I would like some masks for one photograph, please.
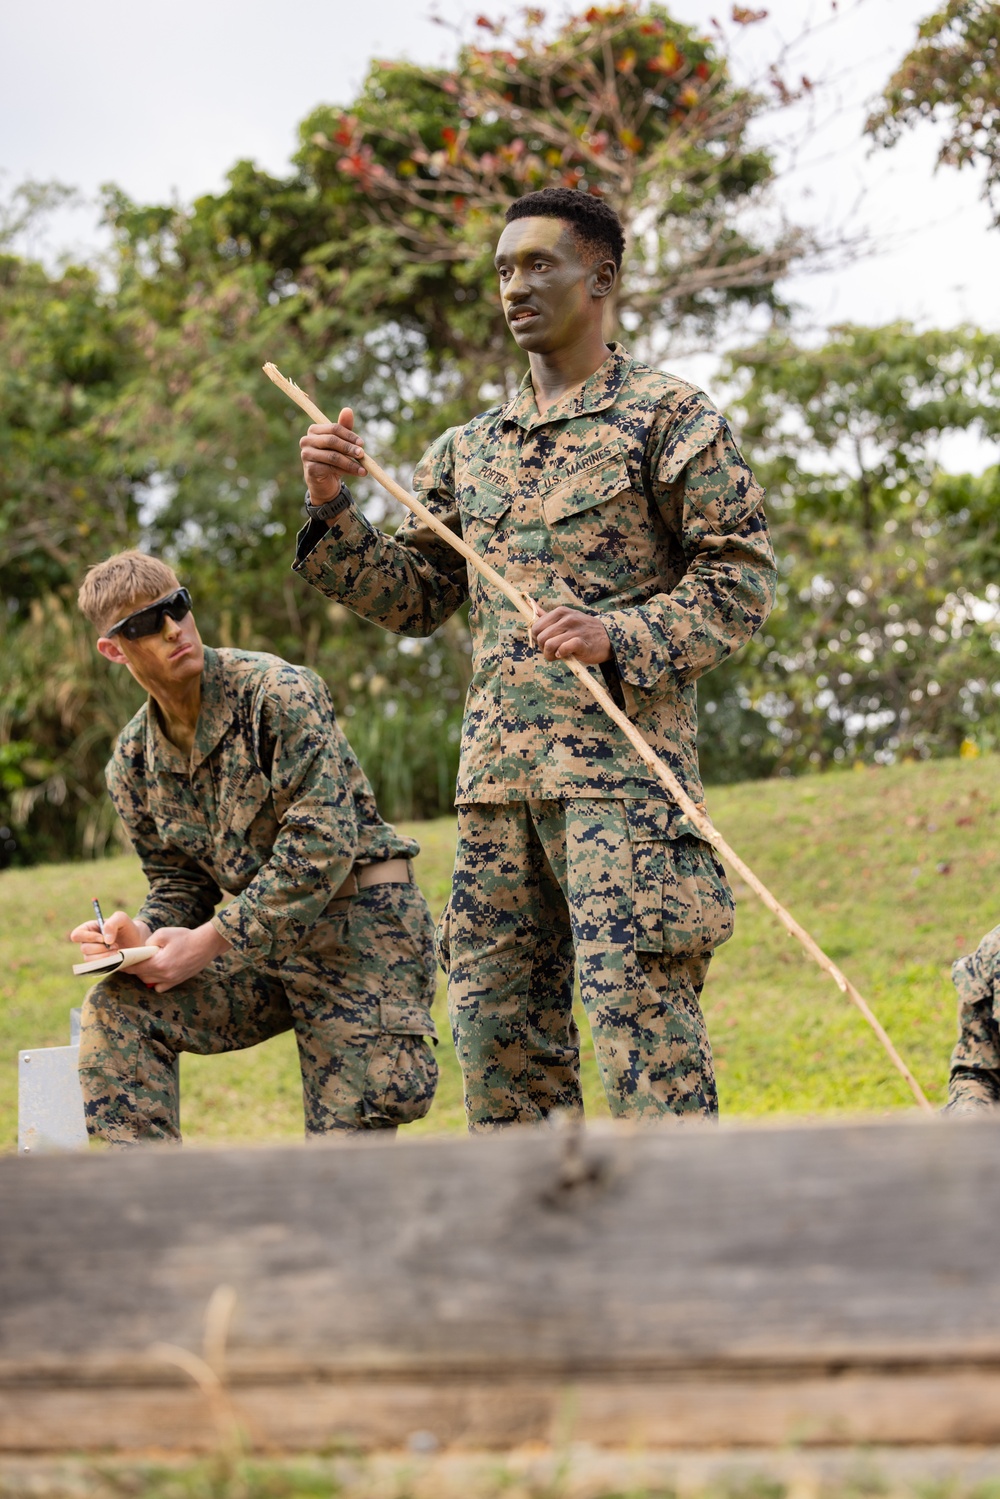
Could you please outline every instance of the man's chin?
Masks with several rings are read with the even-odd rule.
[[[512,336],[518,347],[527,352],[545,353],[549,352],[544,328],[540,322],[533,321],[523,327],[516,324],[507,324]]]
[[[192,677],[200,674],[204,667],[204,650],[198,647],[193,647],[186,650],[177,656],[169,659],[166,664],[167,673],[173,681],[185,681]]]

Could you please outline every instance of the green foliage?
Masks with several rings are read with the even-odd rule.
[[[0,700],[0,823],[12,828],[19,847],[6,853],[13,864],[63,857],[68,850],[91,857],[122,846],[117,821],[105,793],[103,772],[115,734],[138,708],[143,696],[127,673],[109,672],[94,648],[92,632],[69,595],[54,593],[32,600],[23,621],[0,616],[0,657],[4,681]]]
[[[729,375],[744,382],[737,404],[745,446],[769,493],[769,510],[782,569],[778,607],[738,668],[739,683],[749,704],[768,719],[778,744],[778,765],[799,770],[837,760],[955,753],[967,740],[984,748],[1000,743],[1000,697],[996,691],[1000,625],[1000,591],[994,583],[1000,475],[995,468],[978,477],[945,475],[935,465],[936,442],[950,432],[974,429],[993,437],[1000,431],[1000,337],[970,329],[918,333],[906,324],[877,328],[844,326],[819,350],[776,337],[732,357]]]
[[[269,358],[313,391],[330,417],[352,403],[372,451],[406,483],[406,466],[439,431],[506,395],[522,366],[499,315],[490,257],[506,203],[529,188],[573,182],[614,202],[630,231],[631,247],[615,315],[639,349],[691,330],[716,333],[738,311],[760,302],[781,313],[775,281],[808,246],[801,234],[760,230],[773,161],[752,139],[764,98],[735,84],[720,44],[675,20],[663,5],[629,2],[580,12],[550,31],[530,9],[510,26],[481,17],[449,69],[377,61],[348,110],[319,107],[302,122],[299,152],[285,177],[237,162],[223,191],[184,207],[135,204],[112,188],[105,203],[115,251],[101,267],[44,267],[0,252],[0,588],[0,827],[12,828],[16,849],[0,834],[0,859],[52,858],[114,847],[101,773],[115,732],[138,701],[130,682],[99,660],[71,601],[87,564],[136,541],[172,561],[192,591],[205,640],[274,652],[322,672],[388,816],[434,816],[449,807],[469,664],[467,627],[459,617],[427,642],[398,641],[325,600],[288,570],[301,513],[300,413],[260,376]],[[998,470],[976,477],[938,472],[932,445],[943,434],[972,426],[995,436],[997,338],[970,330],[922,335],[900,328],[837,330],[826,349],[805,349],[777,334],[738,358],[746,444],[769,486],[783,571],[782,602],[762,640],[702,683],[704,773],[717,782],[859,756],[939,753],[997,739],[996,604]],[[0,251],[68,190],[28,183],[0,213]],[[400,511],[362,479],[355,490],[371,519],[392,529]],[[779,108],[795,95],[774,75]],[[752,25],[757,11],[735,7],[735,22]]]
[[[516,197],[545,186],[568,185],[600,194],[614,205],[633,241],[617,310],[625,326],[713,329],[733,303],[773,299],[773,283],[807,244],[795,231],[766,242],[750,238],[741,217],[774,175],[770,155],[748,143],[748,128],[764,100],[733,84],[726,60],[707,37],[675,20],[663,6],[628,3],[574,14],[553,36],[539,29],[538,12],[523,11],[518,26],[478,19],[489,41],[461,48],[455,69],[432,70],[377,61],[349,112],[318,109],[302,126],[301,172],[340,206],[339,234],[310,257],[319,274],[335,277],[342,303],[376,296],[385,313],[418,328],[430,358],[471,361],[484,377],[502,378],[515,362],[492,289],[492,252],[506,206]],[[381,274],[388,253],[393,275]]]
[[[0,584],[6,604],[2,744],[30,743],[14,770],[26,783],[5,789],[0,817],[18,819],[19,858],[103,849],[110,825],[99,778],[122,701],[133,697],[69,620],[72,595],[88,563],[136,541],[171,560],[193,592],[205,639],[272,651],[323,672],[388,815],[436,813],[449,806],[458,724],[468,673],[467,634],[460,619],[416,652],[329,604],[288,572],[303,497],[297,445],[302,416],[261,378],[260,365],[270,359],[314,390],[329,415],[353,402],[373,452],[404,467],[443,429],[505,393],[522,369],[498,310],[491,259],[505,204],[529,187],[570,181],[610,197],[637,232],[618,314],[624,323],[655,329],[714,328],[736,307],[775,299],[774,282],[805,243],[793,233],[762,240],[745,227],[773,175],[769,155],[747,139],[763,100],[734,84],[720,48],[657,5],[629,3],[572,16],[552,35],[527,11],[510,31],[481,17],[484,45],[457,44],[453,69],[377,62],[347,112],[318,108],[302,124],[300,150],[287,177],[237,162],[223,191],[184,207],[135,204],[114,188],[105,197],[115,252],[100,270],[73,266],[54,274],[10,254],[0,261],[0,330],[7,355],[0,376]],[[7,243],[65,190],[28,184],[0,218],[0,242]],[[392,528],[398,512],[363,480],[356,489],[372,518]],[[92,724],[74,692],[61,699],[66,675],[91,697]]]
[[[0,373],[0,590],[10,610],[22,611],[46,590],[63,585],[73,576],[81,546],[101,553],[127,544],[135,531],[136,489],[142,475],[130,453],[110,437],[103,424],[108,404],[124,378],[133,354],[113,301],[102,294],[95,270],[71,266],[54,278],[32,263],[0,253],[0,336],[5,350]]]
[[[892,147],[904,132],[923,120],[944,118],[946,132],[938,154],[938,163],[960,168],[970,165],[985,166],[983,195],[992,207],[994,226],[1000,226],[1000,5],[996,0],[950,0],[918,26],[919,43],[907,54],[887,84],[880,102],[866,123],[866,130],[881,146]]]

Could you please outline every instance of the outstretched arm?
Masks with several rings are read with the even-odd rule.
[[[293,568],[321,591],[362,616],[395,633],[426,636],[442,625],[469,595],[466,562],[444,540],[414,518],[408,518],[393,537],[375,528],[354,505],[329,521],[313,520],[299,533]],[[358,472],[353,427],[344,422],[313,425],[302,441],[303,470],[312,503],[321,504],[338,496],[342,481]],[[451,432],[436,441],[417,469],[414,482],[423,501],[458,536],[462,532],[454,496]],[[345,407],[341,419],[354,415]]]

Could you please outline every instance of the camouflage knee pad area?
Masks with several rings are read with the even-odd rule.
[[[372,885],[349,900],[334,902],[291,958],[276,969],[237,968],[224,956],[192,979],[160,996],[129,974],[114,975],[95,986],[85,1002],[81,1040],[80,1072],[89,1132],[113,1144],[180,1138],[175,1062],[178,1053],[214,1054],[245,1047],[294,1028],[300,1057],[307,1133],[392,1127],[424,1116],[433,1100],[439,1070],[428,1038],[436,1036],[430,1010],[434,989],[432,924],[424,899],[416,885]]]
[[[732,933],[733,902],[723,872],[709,846],[680,829],[667,804],[577,799],[461,806],[453,893],[438,933],[439,953],[449,973],[449,1013],[462,1071],[470,1128],[541,1119],[555,1107],[580,1108],[578,1039],[572,1017],[574,961],[609,1104],[616,1117],[645,1118],[681,1113],[716,1114],[717,1100],[711,1053],[699,1001],[712,950]]]

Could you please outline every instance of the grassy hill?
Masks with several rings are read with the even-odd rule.
[[[1000,757],[990,756],[718,788],[708,798],[713,818],[728,840],[829,952],[868,999],[933,1102],[943,1101],[956,1012],[949,965],[1000,920]],[[911,1096],[858,1014],[746,889],[737,886],[737,930],[713,962],[705,998],[725,1114],[819,1113],[906,1109]],[[90,897],[98,893],[105,911],[138,906],[144,882],[133,858],[0,873],[0,897],[5,920],[0,997],[0,1149],[12,1150],[16,1141],[16,1054],[19,1048],[66,1043],[69,1006],[80,1003],[86,985],[69,972],[75,952],[62,939],[71,926],[90,915]],[[188,1142],[299,1137],[302,1117],[294,1042],[287,1034],[252,1050],[220,1058],[182,1059],[183,1127]],[[447,897],[453,852],[453,823],[442,820],[411,828],[424,846],[417,872],[436,916]],[[443,1083],[431,1115],[410,1130],[424,1132],[463,1129],[460,1079],[447,1031],[442,985],[437,1006]],[[607,1112],[588,1041],[584,1056],[586,1105],[591,1118]]]

